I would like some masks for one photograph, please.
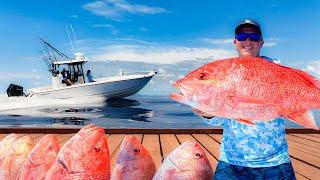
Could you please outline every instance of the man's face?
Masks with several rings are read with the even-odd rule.
[[[236,39],[234,39],[234,43],[238,52],[239,56],[259,56],[260,50],[264,42],[261,40],[257,42],[250,40],[250,38],[248,38],[244,41],[239,41]],[[258,33],[254,28],[250,27],[242,27],[239,31],[239,33]]]

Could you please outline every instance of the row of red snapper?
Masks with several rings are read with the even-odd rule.
[[[212,179],[213,171],[204,151],[197,143],[190,141],[185,142],[173,151],[170,154],[165,160],[160,168],[156,172],[156,167],[151,155],[134,136],[128,135],[122,141],[114,169],[110,171],[110,161],[108,143],[103,128],[91,124],[84,127],[76,134],[67,141],[61,148],[55,135],[49,134],[44,136],[34,145],[33,139],[28,135],[20,137],[16,134],[10,134],[4,138],[0,143],[0,179],[5,180],[13,180],[17,179],[21,180],[42,179],[50,180],[67,179],[82,179],[84,180],[93,179],[97,180],[102,179],[112,179],[117,180],[124,179],[145,180],[152,179],[156,180],[179,179],[198,179],[196,180]]]

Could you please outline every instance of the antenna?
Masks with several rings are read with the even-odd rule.
[[[79,50],[79,48],[77,40],[72,26],[70,23],[71,30],[73,34],[74,39],[76,46],[78,52]]]
[[[69,41],[71,45],[73,52],[74,54],[75,52],[75,51],[71,38],[68,30],[68,26],[66,24],[66,30],[68,35]]]
[[[55,53],[56,53],[60,56],[65,59],[70,59],[71,61],[71,58],[70,58],[66,55],[54,47],[48,42],[41,38],[42,39],[40,39],[43,44],[44,44],[45,48],[46,51],[48,51],[46,52],[50,54],[50,52]],[[56,60],[55,56],[54,58],[50,57],[51,60],[54,60],[52,59]]]

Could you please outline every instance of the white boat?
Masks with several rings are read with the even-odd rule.
[[[75,53],[75,59],[71,59],[56,49],[47,42],[42,40],[46,47],[51,49],[48,55],[43,57],[48,66],[51,73],[52,85],[50,86],[28,89],[27,97],[40,97],[60,99],[72,98],[90,96],[94,96],[94,95],[107,97],[108,98],[119,98],[126,97],[132,95],[136,93],[144,87],[151,79],[157,72],[154,70],[146,72],[139,72],[128,74],[120,73],[122,74],[110,77],[98,78],[93,80],[96,82],[89,82],[85,76],[84,71],[84,65],[89,59],[85,57],[82,53]],[[69,79],[73,82],[67,86],[67,84],[63,82],[59,73],[60,67],[66,67],[69,74]],[[57,61],[56,56],[52,55],[52,51],[65,59],[62,61]]]

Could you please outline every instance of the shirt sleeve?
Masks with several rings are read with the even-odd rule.
[[[212,126],[220,126],[222,127],[225,120],[225,118],[218,117],[214,117],[210,119],[202,117],[201,117],[204,122],[205,123]]]

